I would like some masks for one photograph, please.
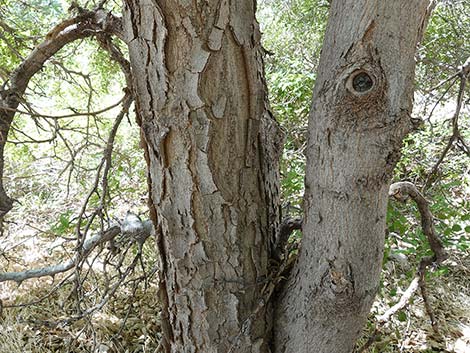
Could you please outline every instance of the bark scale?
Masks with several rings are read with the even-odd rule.
[[[402,140],[412,127],[411,116],[415,64],[414,55],[429,12],[427,0],[374,1],[370,0],[340,0],[332,2],[329,21],[322,52],[309,121],[306,177],[305,210],[302,245],[299,258],[288,281],[280,294],[275,312],[275,352],[301,352],[348,353],[352,351],[370,310],[378,286],[382,260],[389,184],[394,167],[399,157]]]
[[[158,0],[126,0],[124,10],[124,22],[135,84],[138,113],[149,167],[150,201],[161,259],[161,282],[160,299],[163,305],[164,347],[167,352],[267,352],[270,332],[269,306],[260,305],[269,269],[270,243],[277,231],[278,180],[277,163],[281,140],[277,125],[268,111],[258,26],[254,17],[255,5],[253,0],[234,1],[222,0],[193,1]]]

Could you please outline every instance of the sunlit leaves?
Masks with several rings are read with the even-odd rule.
[[[0,0],[0,67],[6,71],[10,71],[21,62],[22,57],[25,57],[36,44],[43,39],[48,30],[63,16],[62,7],[58,0],[30,0],[26,1],[6,0]]]

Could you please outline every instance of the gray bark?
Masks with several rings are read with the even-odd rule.
[[[412,126],[411,117],[415,63],[414,58],[416,46],[421,36],[428,13],[429,0],[399,0],[393,1],[345,0],[333,1],[315,88],[312,108],[309,120],[305,204],[302,246],[299,259],[279,297],[275,312],[275,352],[351,352],[364,324],[378,287],[383,251],[386,209],[389,184],[393,170],[399,156],[402,139]]]
[[[263,292],[269,269],[270,243],[277,231],[278,180],[277,167],[280,139],[278,129],[267,108],[262,60],[259,43],[260,35],[254,15],[254,1],[209,0],[196,2],[169,0],[127,0],[124,9],[124,21],[135,83],[137,106],[149,168],[150,202],[161,258],[160,298],[163,306],[164,349],[168,352],[267,352],[270,331],[269,306],[262,305]]]

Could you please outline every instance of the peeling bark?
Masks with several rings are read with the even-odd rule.
[[[400,0],[394,1],[346,0],[333,1],[316,83],[309,123],[309,139],[307,153],[305,208],[302,245],[299,260],[278,299],[275,316],[275,352],[351,352],[364,324],[377,290],[382,262],[388,189],[393,169],[398,159],[403,137],[410,131],[414,72],[415,67],[414,54],[428,14],[428,0]]]
[[[279,130],[267,107],[258,25],[254,17],[254,1],[211,0],[198,2],[167,0],[127,0],[124,11],[125,27],[135,82],[138,112],[149,166],[150,200],[161,258],[161,283],[160,298],[163,304],[164,347],[167,352],[267,352],[270,332],[269,306],[257,310],[263,298],[262,290],[269,273],[270,246],[278,227],[278,161],[281,140]]]

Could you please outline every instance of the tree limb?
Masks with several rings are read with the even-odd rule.
[[[18,272],[10,272],[0,273],[0,282],[13,281],[20,283],[25,280],[33,278],[37,278],[49,276],[55,276],[56,274],[65,272],[70,270],[88,256],[96,247],[114,239],[121,233],[123,236],[120,242],[135,242],[140,245],[152,234],[152,225],[151,221],[144,221],[137,224],[133,218],[132,223],[126,219],[121,226],[114,226],[87,239],[79,250],[76,250],[74,256],[66,262],[41,268]]]
[[[420,261],[415,277],[396,304],[390,308],[383,314],[377,317],[377,326],[373,333],[365,344],[361,348],[357,350],[358,353],[365,352],[376,340],[381,327],[396,313],[408,305],[409,301],[416,291],[420,288],[426,310],[431,320],[431,324],[434,331],[438,334],[438,326],[427,297],[425,278],[427,268],[433,264],[439,265],[448,258],[448,254],[446,253],[441,241],[436,234],[433,222],[433,217],[429,209],[428,202],[418,190],[416,186],[410,182],[398,182],[391,185],[389,189],[389,196],[394,198],[400,202],[406,202],[409,197],[413,199],[417,205],[421,216],[421,224],[423,231],[427,238],[434,255],[423,257]]]
[[[52,29],[46,36],[45,40],[36,47],[10,75],[8,81],[4,82],[0,91],[0,219],[12,209],[13,200],[7,195],[3,185],[4,159],[4,150],[10,128],[16,111],[31,79],[43,66],[46,61],[48,60],[67,44],[79,39],[92,36],[98,33],[107,33],[116,35],[123,39],[121,20],[102,9],[97,9],[92,11],[81,11],[79,15],[73,18],[63,21]]]

